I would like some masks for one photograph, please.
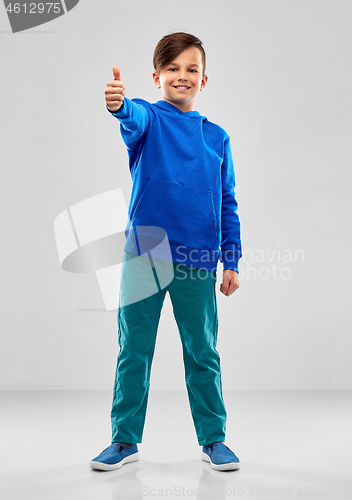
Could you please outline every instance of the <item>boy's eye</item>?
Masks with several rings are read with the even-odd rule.
[[[176,72],[176,68],[169,68],[169,71],[174,71],[175,70]],[[195,72],[196,72],[198,71],[194,69],[190,69],[190,71]]]

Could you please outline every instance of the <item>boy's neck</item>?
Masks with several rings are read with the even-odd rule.
[[[161,99],[167,102],[168,102],[176,107],[182,111],[182,112],[186,112],[193,111],[193,107],[194,101],[193,101],[190,103],[182,105],[183,104],[177,104],[173,102],[170,101],[164,97]]]

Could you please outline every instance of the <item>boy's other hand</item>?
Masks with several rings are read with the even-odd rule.
[[[121,79],[121,75],[118,66],[114,66],[112,67],[114,78],[115,79],[108,82],[105,91],[105,96],[106,104],[109,110],[115,113],[123,104],[124,97],[125,93],[125,87]]]
[[[223,281],[220,286],[220,290],[224,295],[229,296],[236,290],[239,288],[239,276],[237,272],[236,271],[228,269],[223,271]]]

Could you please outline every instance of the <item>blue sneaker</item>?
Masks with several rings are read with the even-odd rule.
[[[239,469],[240,465],[239,458],[222,442],[216,442],[207,446],[203,446],[203,450],[202,455],[203,460],[210,463],[211,468],[222,471],[227,470],[232,470]]]
[[[137,444],[127,447],[122,447],[120,443],[114,442],[108,447],[104,450],[95,458],[90,461],[90,468],[106,471],[117,469],[126,463],[137,461],[139,458],[139,456]]]

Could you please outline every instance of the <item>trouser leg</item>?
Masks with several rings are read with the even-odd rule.
[[[227,416],[223,396],[219,353],[216,348],[218,328],[218,320],[216,290],[216,273],[194,268],[181,264],[175,264],[175,276],[169,287],[169,291],[173,307],[174,315],[177,323],[182,344],[186,383],[191,411],[199,445],[206,445],[216,441],[225,441],[226,423]]]
[[[155,280],[155,269],[154,272],[147,257],[131,258],[131,254],[125,254],[124,259],[128,265],[122,264],[120,294],[120,306],[118,310],[118,342],[120,349],[117,360],[111,413],[112,435],[112,442],[141,443],[145,420],[149,391],[151,367],[155,348],[157,331],[166,290],[158,290]]]

